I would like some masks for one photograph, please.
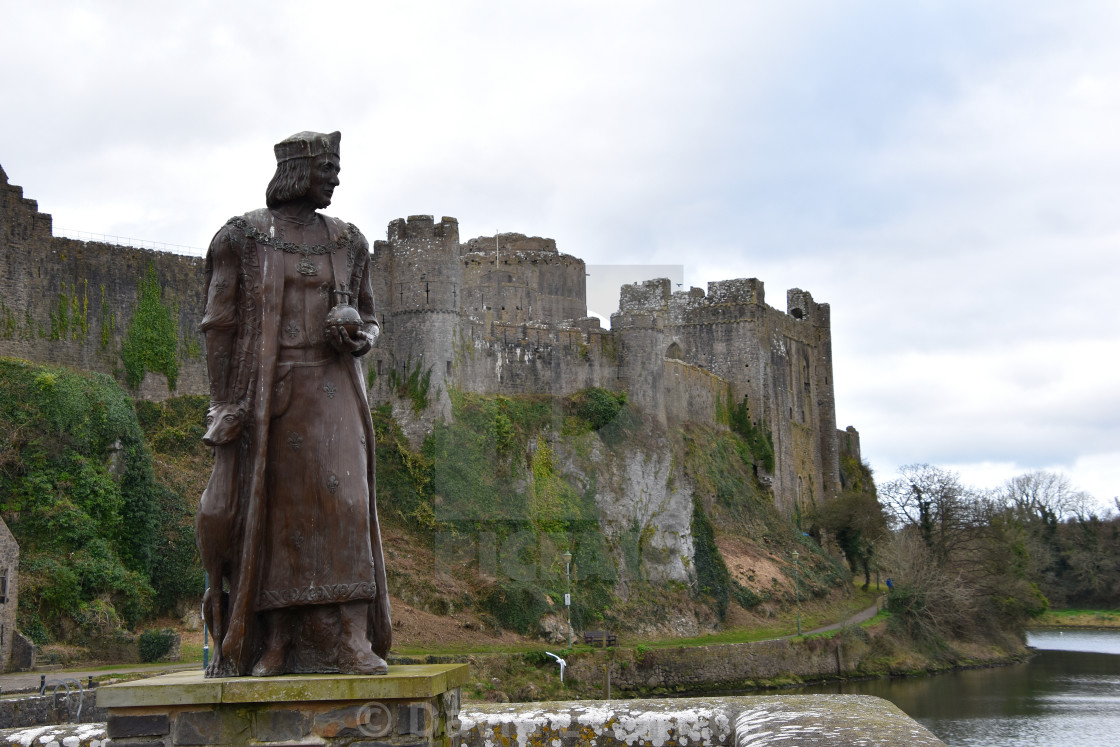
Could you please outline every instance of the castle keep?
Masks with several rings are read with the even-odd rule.
[[[480,393],[567,395],[592,386],[626,392],[630,402],[669,429],[685,422],[716,423],[721,410],[745,402],[752,420],[770,429],[776,465],[770,479],[777,504],[792,514],[840,492],[838,455],[841,448],[859,456],[857,432],[836,432],[829,308],[798,288],[787,291],[785,312],[767,305],[761,280],[741,279],[709,283],[708,288],[674,292],[665,278],[624,286],[609,331],[586,312],[585,262],[558,251],[553,240],[508,233],[461,242],[456,219],[415,216],[390,222],[386,239],[374,242],[371,269],[383,333],[367,360],[373,401],[394,401],[398,382],[415,372],[429,377],[429,404],[420,417],[427,422],[450,414],[449,389]],[[149,373],[134,393],[145,398],[208,393],[199,323],[202,316],[202,258],[54,237],[51,219],[0,171],[0,354],[122,376],[121,350],[134,319],[143,280],[153,271],[161,289],[161,301],[177,323],[178,378],[172,393],[164,376]]]

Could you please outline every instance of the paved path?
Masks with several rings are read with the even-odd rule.
[[[833,631],[847,626],[854,625],[867,621],[876,615],[886,604],[886,596],[885,594],[878,597],[875,604],[842,621],[803,632],[802,636],[816,634]],[[796,633],[769,640],[791,639],[798,637]]]
[[[809,631],[804,632],[804,636],[837,630],[846,626],[855,625],[869,620],[876,615],[881,608],[885,606],[886,599],[885,595],[878,597],[875,604],[868,608],[857,613],[844,621],[817,628]]]
[[[120,674],[145,673],[152,675],[168,672],[201,667],[199,662],[172,663],[137,665],[126,665],[94,669],[50,670],[12,673],[0,675],[0,692],[7,693],[38,691],[41,677],[45,676],[48,683],[62,679],[76,679],[85,687],[90,676],[98,678]],[[48,684],[48,691],[53,690],[53,686]]]

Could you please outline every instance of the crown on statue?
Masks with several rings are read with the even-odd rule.
[[[340,140],[341,136],[339,131],[328,134],[306,131],[292,135],[273,147],[278,164],[295,158],[314,157],[328,153],[336,156],[340,154]]]

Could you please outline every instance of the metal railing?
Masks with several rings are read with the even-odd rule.
[[[206,252],[202,248],[144,240],[136,238],[102,234],[64,228],[57,228],[53,230],[56,236],[68,238],[80,241],[106,243],[191,256],[203,256]]]
[[[65,704],[67,720],[76,723],[80,722],[83,703],[84,690],[82,684],[75,678],[64,678],[47,681],[45,677],[41,677],[40,694],[45,694],[47,689],[53,685],[53,705],[56,711],[60,711],[63,703]],[[71,689],[71,682],[76,688],[76,695],[77,707],[75,712],[72,697],[75,693]],[[65,689],[64,699],[60,699],[60,687]],[[92,685],[92,678],[89,679]]]

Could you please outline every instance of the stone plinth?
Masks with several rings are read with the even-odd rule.
[[[451,747],[456,743],[461,685],[467,680],[468,668],[465,664],[392,666],[386,676],[337,675],[333,674],[208,679],[198,670],[98,688],[98,705],[108,709],[107,733],[115,747],[193,747],[201,745],[253,745],[345,747],[352,745]]]

